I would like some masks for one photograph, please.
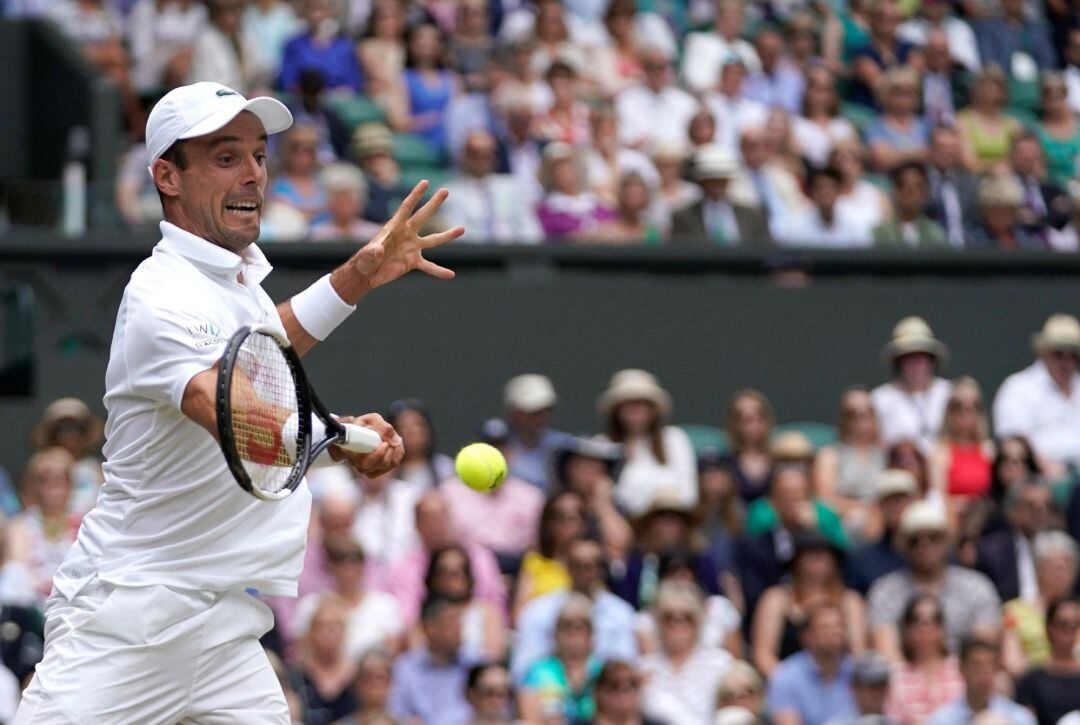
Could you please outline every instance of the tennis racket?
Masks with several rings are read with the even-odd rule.
[[[380,434],[369,428],[340,422],[328,413],[311,388],[296,353],[286,337],[272,326],[243,326],[231,336],[220,362],[216,399],[219,441],[228,466],[240,487],[262,500],[280,500],[295,490],[312,462],[333,443],[351,452],[366,453],[374,451],[381,442]]]

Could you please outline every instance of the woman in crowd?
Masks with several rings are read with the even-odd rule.
[[[498,662],[505,658],[507,647],[507,634],[502,614],[491,605],[474,597],[474,582],[469,557],[465,549],[458,545],[451,545],[432,552],[425,579],[427,596],[438,595],[466,605],[462,615],[462,630],[461,651],[463,656],[471,660]]]
[[[324,218],[317,221],[310,228],[309,238],[314,241],[347,241],[362,243],[369,241],[379,232],[380,225],[363,217],[368,201],[368,184],[359,168],[351,164],[335,163],[327,166],[322,172],[322,183],[327,193],[327,213]]]
[[[537,212],[541,227],[549,242],[560,243],[593,239],[604,224],[616,218],[614,212],[595,194],[585,188],[583,163],[579,152],[568,144],[556,142],[545,146],[542,155],[541,180],[544,190]]]
[[[659,142],[652,151],[651,159],[658,173],[659,183],[656,195],[656,204],[659,208],[655,214],[669,220],[671,214],[697,201],[701,194],[700,186],[686,180],[684,175],[686,163],[686,149],[683,144],[676,142]]]
[[[419,491],[430,489],[454,475],[453,461],[448,456],[436,452],[434,425],[426,405],[420,400],[410,398],[395,401],[390,405],[386,419],[401,435],[405,448],[405,453],[401,464],[396,470],[396,478],[411,485]]]
[[[480,664],[472,667],[467,674],[465,695],[474,712],[470,725],[512,725],[512,690],[510,676],[506,668],[499,664]]]
[[[55,446],[68,450],[75,462],[71,471],[72,480],[71,511],[83,514],[95,505],[99,488],[103,482],[102,464],[98,454],[103,437],[104,421],[94,415],[84,401],[75,398],[60,398],[49,404],[43,413],[40,421],[31,432],[31,441],[36,451]],[[18,501],[3,500],[0,506],[6,514],[13,514],[18,508]]]
[[[876,481],[880,473],[885,470],[886,452],[881,443],[874,407],[868,390],[863,387],[853,387],[844,391],[841,396],[838,429],[838,443],[819,449],[814,463],[813,474],[815,493],[841,516],[848,533],[868,540],[876,538],[880,525],[876,504],[877,500]]]
[[[267,193],[267,205],[278,204],[299,212],[309,226],[313,219],[327,209],[327,192],[320,173],[320,165],[318,160],[319,132],[315,126],[296,124],[286,133],[281,143],[281,170],[271,183]]]
[[[290,671],[291,683],[303,706],[305,723],[309,725],[327,725],[354,712],[357,704],[352,686],[356,678],[356,664],[346,651],[349,605],[337,594],[327,593],[322,595],[312,615],[308,629],[301,635],[298,660]]]
[[[577,438],[570,440],[554,454],[553,462],[553,472],[560,489],[572,491],[580,496],[585,505],[585,537],[601,542],[608,557],[613,560],[622,560],[627,554],[633,542],[634,532],[626,518],[615,503],[615,483],[622,460],[622,447],[598,436],[591,438]]]
[[[634,0],[613,0],[608,5],[604,15],[604,23],[610,42],[598,46],[595,52],[596,73],[601,92],[607,97],[611,97],[642,79],[643,71],[638,55],[640,49],[635,25],[636,5]]]
[[[563,60],[555,60],[547,70],[545,78],[550,89],[551,106],[535,118],[533,132],[537,138],[551,142],[560,142],[576,147],[588,146],[590,139],[590,107],[580,100],[578,90],[580,84],[578,69]]]
[[[655,170],[647,156],[640,151],[623,146],[619,137],[619,122],[614,107],[608,103],[593,109],[590,119],[591,141],[590,147],[582,151],[581,155],[586,172],[587,185],[605,204],[616,208],[620,198],[621,181],[632,172],[640,176],[646,185],[644,191],[645,202],[643,208],[647,208],[657,179]]]
[[[609,439],[623,446],[624,461],[616,486],[616,499],[629,516],[641,515],[660,491],[670,491],[688,510],[697,503],[696,460],[690,439],[680,428],[666,424],[672,412],[672,397],[660,385],[654,376],[643,370],[628,369],[617,372],[611,379],[607,389],[599,397],[597,405]]]
[[[641,700],[640,693],[642,686],[641,678],[632,664],[621,660],[609,660],[604,665],[598,677],[595,688],[596,716],[593,725],[660,725],[656,721],[644,716],[641,709]]]
[[[984,408],[981,388],[973,378],[965,376],[955,380],[947,403],[939,440],[931,454],[929,464],[931,490],[949,504],[950,510],[956,518],[966,509],[969,503],[982,499],[990,491],[994,449]]]
[[[858,231],[861,237],[871,238],[873,228],[892,216],[891,202],[882,190],[866,178],[864,164],[864,149],[856,136],[855,137],[837,142],[828,157],[827,166],[839,170],[841,178],[840,194],[836,203],[835,212],[837,216],[848,219]]]
[[[553,654],[535,663],[525,677],[519,697],[520,714],[525,722],[542,722],[544,714],[561,712],[570,723],[592,720],[595,713],[594,687],[603,663],[593,653],[592,602],[583,595],[575,593],[569,596],[559,612],[555,625]]]
[[[729,402],[725,416],[725,425],[730,453],[723,459],[734,479],[738,491],[744,502],[750,503],[766,493],[772,467],[769,448],[772,431],[775,424],[775,415],[767,398],[759,391],[747,389],[735,393]]]
[[[879,173],[887,173],[897,165],[910,161],[925,162],[930,130],[926,121],[918,115],[921,88],[919,76],[914,70],[906,67],[899,67],[888,70],[880,82],[878,97],[884,112],[867,127],[866,134],[872,168]]]
[[[1047,612],[1045,629],[1049,647],[1047,660],[1018,681],[1016,687],[1016,701],[1034,712],[1040,725],[1056,725],[1067,714],[1080,709],[1080,660],[1077,656],[1077,636],[1080,631],[1080,602],[1071,596],[1059,599],[1050,604]]]
[[[1076,159],[1080,152],[1080,118],[1068,100],[1068,90],[1064,74],[1057,72],[1045,72],[1041,80],[1042,118],[1035,129],[1044,152],[1049,180],[1056,184],[1064,186],[1076,176]]]
[[[550,592],[570,589],[570,580],[566,565],[568,554],[572,543],[583,536],[585,528],[584,503],[579,495],[570,491],[562,491],[554,495],[546,501],[540,515],[536,548],[527,552],[523,557],[515,591],[514,611],[518,612],[533,598]]]
[[[1051,644],[1047,638],[1047,612],[1052,603],[1073,593],[1080,561],[1076,542],[1066,532],[1048,531],[1037,534],[1032,545],[1038,591],[1034,602],[1018,598],[1005,603],[1003,613],[1005,626],[1002,655],[1003,665],[1013,676],[1019,676],[1031,667],[1043,665],[1051,655]]]
[[[900,441],[887,449],[886,456],[886,468],[903,470],[909,472],[915,479],[918,489],[918,497],[925,496],[929,491],[929,477],[927,463],[917,444],[911,441]]]
[[[443,35],[436,24],[425,22],[412,25],[407,31],[405,67],[398,79],[398,97],[402,102],[402,107],[391,110],[387,117],[395,130],[414,134],[424,139],[433,153],[441,159],[447,155],[447,139],[446,110],[452,100],[459,92],[459,87],[455,74],[445,67],[445,53]]]
[[[814,167],[823,168],[826,164],[830,153],[837,143],[855,138],[857,133],[852,123],[839,114],[840,103],[834,75],[824,65],[808,68],[806,75],[806,88],[803,101],[802,114],[792,119],[792,130],[796,146],[804,158]]]
[[[717,120],[707,106],[701,106],[691,118],[688,124],[687,134],[692,149],[696,149],[702,146],[713,142],[717,132]]]
[[[737,538],[743,534],[746,511],[730,471],[724,464],[723,455],[717,448],[709,446],[701,450],[698,457],[699,501],[695,516],[700,523],[699,530],[704,538],[705,553],[709,556],[715,569],[726,579],[724,572],[733,571],[737,552]],[[730,595],[732,587],[726,580],[723,587]]]
[[[901,643],[904,661],[895,667],[892,675],[886,713],[903,725],[920,725],[939,707],[960,697],[965,689],[956,658],[948,653],[944,624],[944,614],[939,600],[934,595],[920,594],[913,597],[906,607],[901,620]]]
[[[1002,69],[992,65],[984,68],[975,80],[972,89],[970,106],[957,113],[957,127],[960,133],[964,163],[970,171],[978,173],[985,172],[1007,159],[1013,138],[1022,130],[1021,123],[1004,112],[1008,98],[1008,79]]]
[[[389,699],[393,676],[393,666],[394,658],[384,650],[376,649],[369,649],[358,659],[353,689],[354,695],[357,706],[351,719],[335,725],[373,725],[372,720],[381,717],[387,717]]]
[[[991,485],[987,503],[988,507],[983,534],[1006,526],[1004,511],[1007,497],[1013,487],[1039,477],[1041,471],[1032,447],[1025,436],[1007,436],[995,442],[996,453],[991,468]]]
[[[826,539],[817,533],[795,534],[795,553],[789,564],[791,580],[771,587],[764,592],[755,609],[750,638],[753,663],[768,678],[782,660],[801,650],[800,633],[807,611],[824,602],[834,603],[844,611],[847,628],[847,640],[852,653],[857,654],[865,649],[868,628],[866,606],[861,596],[854,590],[845,587],[842,574],[841,553]]]
[[[657,246],[662,242],[662,231],[648,218],[648,210],[651,202],[652,190],[640,173],[632,170],[621,174],[616,201],[616,218],[599,230],[597,242],[611,244],[627,244]]]
[[[765,681],[754,667],[748,662],[741,660],[737,660],[731,663],[721,679],[717,694],[717,709],[736,707],[742,708],[752,713],[764,723],[765,707]]]
[[[401,0],[375,0],[371,6],[371,11],[364,34],[356,48],[364,71],[366,82],[365,92],[385,110],[394,107],[400,89],[398,81],[405,66],[405,48],[406,16]]]

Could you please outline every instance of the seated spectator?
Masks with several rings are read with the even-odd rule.
[[[749,74],[745,86],[746,96],[770,108],[779,108],[791,114],[798,114],[802,105],[806,82],[802,73],[786,52],[783,36],[778,28],[766,27],[759,31],[755,40],[755,47],[761,63],[760,70]]]
[[[715,119],[718,125],[714,141],[734,153],[744,132],[751,129],[759,129],[767,119],[768,109],[765,105],[749,97],[745,91],[745,81],[748,71],[744,62],[738,55],[729,55],[723,62],[715,90],[707,93],[703,96],[704,103]]]
[[[303,722],[321,725],[327,725],[353,712],[357,705],[352,687],[356,674],[356,663],[347,651],[347,633],[349,618],[349,605],[335,594],[324,594],[314,608],[308,627],[300,633],[298,660],[289,675],[290,682],[300,701],[303,711]]]
[[[968,22],[953,12],[953,5],[947,0],[926,0],[921,2],[915,14],[901,23],[897,30],[898,37],[907,42],[917,46],[929,46],[931,33],[942,32],[953,57],[969,72],[978,72],[982,66],[977,42],[974,31]]]
[[[619,137],[618,119],[613,105],[606,104],[593,107],[590,118],[591,146],[582,152],[587,184],[601,199],[604,203],[613,206],[617,203],[621,177],[630,172],[637,172],[650,186],[656,183],[657,175],[651,162],[645,154],[638,150],[622,146]]]
[[[838,214],[844,218],[858,230],[859,238],[869,241],[876,226],[891,217],[892,211],[889,199],[882,189],[866,178],[865,167],[865,151],[856,136],[850,139],[838,142],[829,156],[826,168],[830,167],[839,171],[841,178],[839,197],[836,203]]]
[[[905,440],[915,442],[925,456],[932,449],[943,420],[952,384],[937,375],[948,362],[948,348],[936,338],[927,323],[921,317],[906,317],[898,322],[893,330],[891,340],[882,348],[881,357],[892,373],[892,379],[874,389],[871,394],[884,442],[888,447]]]
[[[993,249],[1011,251],[1048,248],[1043,237],[1030,231],[1021,225],[1021,209],[1024,202],[1022,185],[1011,175],[987,175],[979,184],[980,223],[972,231],[969,237],[969,245],[974,249]]]
[[[342,32],[336,17],[337,8],[334,0],[305,0],[303,6],[303,17],[307,28],[287,42],[283,50],[277,87],[287,92],[294,92],[298,89],[302,71],[315,70],[321,71],[327,90],[359,94],[364,84],[363,76],[352,41]]]
[[[337,241],[368,242],[380,231],[380,225],[364,218],[367,201],[367,184],[361,171],[351,164],[340,163],[327,166],[321,171],[321,184],[326,189],[328,218],[312,224],[309,236],[312,241]]]
[[[632,516],[643,513],[660,490],[671,490],[687,508],[697,503],[696,461],[689,437],[679,428],[666,424],[672,412],[671,395],[661,387],[654,376],[644,370],[628,369],[615,373],[604,392],[598,398],[597,407],[610,440],[623,446],[623,464],[616,485],[615,496],[622,509]]]
[[[959,516],[971,502],[980,499],[989,493],[992,475],[991,466],[994,455],[993,442],[989,435],[989,427],[980,386],[971,376],[962,376],[954,381],[948,399],[938,441],[931,453],[929,461],[930,487],[934,497],[947,502],[952,512]]]
[[[951,55],[948,34],[942,29],[933,29],[928,33],[925,47],[926,69],[921,80],[921,90],[923,114],[930,128],[940,125],[955,126],[957,108],[966,105],[967,71],[962,70]]]
[[[365,93],[383,109],[400,108],[401,102],[399,80],[405,67],[407,19],[404,5],[398,0],[378,0],[371,3],[365,31],[356,46],[365,79]]]
[[[317,129],[310,126],[294,125],[286,134],[281,143],[281,169],[267,190],[267,204],[280,204],[300,212],[308,224],[327,209],[327,195],[325,186],[319,173],[318,148],[319,138]]]
[[[593,49],[593,61],[596,67],[595,74],[603,96],[612,97],[639,82],[644,75],[639,56],[641,41],[645,37],[641,25],[636,20],[637,9],[633,0],[617,0],[607,4],[603,18],[608,42],[600,44]]]
[[[882,656],[874,652],[868,652],[853,658],[851,673],[851,690],[856,706],[855,713],[849,715],[830,718],[826,725],[861,725],[867,722],[891,723],[892,721],[885,717],[885,709],[891,688],[889,664]]]
[[[654,720],[643,714],[640,692],[643,686],[642,680],[632,664],[621,660],[609,660],[604,665],[596,681],[594,695],[596,707],[595,725],[658,725],[658,721]]]
[[[806,436],[795,430],[776,436],[770,448],[770,452],[774,465],[767,495],[752,502],[747,508],[746,529],[748,535],[753,536],[797,523],[802,525],[794,527],[818,531],[836,546],[846,549],[849,543],[840,518],[832,509],[815,496],[809,472],[813,465],[814,448]]]
[[[350,129],[335,110],[328,106],[324,80],[320,71],[315,69],[301,71],[297,95],[289,101],[289,107],[294,119],[294,124],[314,127],[319,135],[317,158],[322,165],[349,159]]]
[[[986,527],[984,532],[988,534],[995,529],[1006,527],[1005,513],[1007,500],[1012,489],[1040,477],[1041,471],[1030,443],[1024,436],[1013,435],[999,438],[995,445],[996,455],[992,465],[992,476]]]
[[[764,722],[765,708],[765,681],[753,666],[742,660],[736,660],[730,664],[721,679],[717,694],[717,709],[738,708],[749,712],[760,720]]]
[[[601,542],[607,555],[615,560],[623,560],[633,540],[633,529],[615,503],[615,480],[622,461],[622,447],[599,436],[593,438],[570,438],[553,455],[552,466],[555,482],[559,488],[572,491],[579,495],[585,504],[585,531],[588,538]]]
[[[964,681],[965,691],[963,696],[935,710],[926,721],[930,725],[958,725],[973,722],[973,718],[982,713],[993,713],[1012,725],[1035,725],[1035,719],[1027,709],[995,692],[1000,667],[998,645],[991,640],[969,637],[963,641],[960,650],[960,671]]]
[[[714,143],[717,133],[717,119],[706,105],[700,105],[690,120],[686,130],[691,149],[696,150],[707,144]]]
[[[659,651],[642,658],[642,672],[646,679],[643,701],[645,714],[662,721],[690,724],[711,722],[721,679],[733,660],[725,650],[702,647],[699,642],[703,612],[701,593],[693,583],[666,582],[658,591],[654,607],[659,627]]]
[[[368,183],[368,195],[369,199],[365,212],[367,218],[376,223],[385,223],[400,203],[409,193],[409,189],[402,181],[400,167],[392,155],[393,139],[390,129],[379,123],[368,123],[357,126],[352,137],[352,146],[355,156]]]
[[[1044,666],[1052,657],[1052,641],[1048,640],[1048,614],[1054,603],[1072,595],[1077,579],[1078,549],[1075,541],[1062,531],[1045,531],[1036,535],[1032,544],[1037,592],[1029,598],[1015,598],[1007,601],[1003,610],[1005,629],[1002,652],[1003,666],[1015,678],[1032,668]],[[1079,641],[1074,632],[1074,643]]]
[[[640,52],[639,61],[644,76],[640,81],[630,84],[615,97],[615,105],[619,126],[619,137],[623,144],[630,147],[645,150],[659,143],[685,143],[687,139],[686,130],[698,108],[698,103],[692,96],[675,85],[669,57],[659,49],[647,47]]]
[[[411,626],[416,620],[424,593],[424,577],[429,565],[430,556],[435,550],[457,543],[444,498],[439,491],[428,491],[415,504],[416,531],[419,540],[415,546],[390,565],[393,576],[389,577],[388,589],[397,599],[407,626]],[[484,547],[473,544],[466,547],[475,584],[475,597],[495,607],[500,611],[506,611],[506,593],[494,555]]]
[[[929,178],[924,165],[915,161],[908,161],[894,168],[890,174],[893,186],[893,205],[896,215],[894,219],[878,225],[873,231],[874,246],[886,248],[901,248],[938,249],[949,248],[945,230],[938,223],[927,216],[924,211],[929,201]]]
[[[538,722],[544,713],[562,713],[568,722],[590,721],[595,713],[594,688],[603,663],[594,652],[593,643],[592,602],[583,595],[572,593],[560,608],[555,626],[553,654],[532,664],[524,678],[519,696],[519,710],[525,721]]]
[[[455,21],[448,45],[448,64],[461,78],[465,88],[476,88],[487,82],[482,79],[493,59],[495,48],[495,40],[491,35],[492,20],[488,4],[480,0],[468,0],[457,4]]]
[[[807,613],[820,603],[827,602],[840,606],[844,614],[847,637],[853,654],[858,654],[865,648],[867,631],[866,607],[859,593],[845,587],[842,575],[842,552],[827,539],[815,531],[793,535],[794,555],[788,563],[790,579],[766,590],[755,609],[750,638],[754,663],[766,678],[772,675],[781,661],[801,650],[799,635]]]
[[[104,430],[104,421],[92,413],[87,404],[77,398],[59,398],[48,405],[42,415],[41,419],[31,432],[31,442],[34,448],[40,450],[56,446],[67,450],[75,461],[70,473],[72,479],[71,510],[79,514],[85,513],[95,505],[99,490],[104,480],[99,452]],[[19,509],[18,501],[3,500],[1,508],[10,515]],[[4,494],[6,499],[14,494],[9,491]]]
[[[435,724],[464,722],[468,719],[471,709],[465,695],[468,672],[476,664],[461,652],[463,604],[433,595],[425,600],[420,611],[420,621],[425,644],[413,648],[399,656],[394,664],[388,711],[401,722],[411,720]]]
[[[1066,252],[1080,249],[1080,204],[1073,202],[1071,209],[1071,214],[1064,226],[1059,229],[1051,228],[1047,231],[1047,239],[1049,247],[1056,251]]]
[[[546,492],[550,486],[550,465],[553,454],[572,438],[568,434],[551,427],[550,423],[558,397],[549,378],[536,374],[522,374],[512,378],[504,385],[503,400],[506,422],[511,426],[507,446],[507,457],[510,473],[520,477]]]
[[[763,128],[756,126],[743,130],[739,143],[743,168],[741,173],[732,181],[729,196],[733,203],[760,208],[765,215],[771,230],[786,218],[810,207],[801,190],[799,180],[787,169],[770,157],[770,151]]]
[[[687,160],[687,152],[685,144],[676,142],[659,142],[652,147],[651,158],[658,175],[658,187],[654,194],[655,213],[657,217],[668,221],[670,225],[671,214],[688,206],[700,199],[702,192],[698,185],[685,179],[683,175]]]
[[[698,483],[699,499],[695,515],[699,523],[698,530],[704,541],[704,551],[716,570],[722,572],[723,589],[734,595],[738,580],[731,581],[735,567],[737,539],[744,532],[745,509],[730,471],[724,464],[720,450],[713,446],[702,447],[698,457]]]
[[[960,137],[956,129],[938,125],[931,132],[927,167],[930,184],[930,198],[926,210],[929,217],[939,223],[945,230],[950,245],[955,249],[964,249],[967,245],[966,235],[968,229],[976,224],[978,219],[978,191],[976,178],[963,166]]]
[[[878,100],[883,112],[867,128],[866,135],[872,169],[880,173],[885,172],[904,162],[925,162],[929,137],[929,128],[925,120],[918,115],[920,95],[919,75],[910,68],[892,68],[883,74],[878,86]]]
[[[186,82],[190,75],[194,43],[207,26],[207,6],[195,0],[138,0],[131,7],[127,22],[131,62],[131,83],[139,95],[152,95],[165,92]]]
[[[1021,224],[1029,233],[1049,242],[1050,232],[1065,225],[1069,219],[1072,203],[1064,189],[1055,181],[1047,178],[1045,158],[1039,138],[1025,130],[1014,138],[1009,158],[1012,175],[1021,186],[1023,198],[1019,212]]]
[[[234,89],[245,95],[250,95],[255,91],[266,87],[270,79],[270,67],[266,62],[256,38],[245,29],[242,22],[244,7],[240,0],[214,0],[209,3],[209,24],[198,37],[193,45],[190,82],[213,81]]]
[[[362,654],[357,662],[353,691],[357,706],[351,720],[347,719],[334,723],[334,725],[383,725],[384,721],[379,718],[389,718],[388,707],[392,677],[393,657],[384,651],[377,649],[371,649]],[[390,725],[391,721],[387,721],[385,725]]]
[[[998,65],[988,65],[975,79],[972,88],[970,106],[957,113],[957,128],[960,134],[962,156],[966,167],[975,174],[989,171],[997,164],[1006,160],[1013,139],[1022,129],[1019,122],[1004,112],[1008,97],[1008,78]]]
[[[868,246],[870,238],[856,220],[847,217],[838,203],[843,179],[840,171],[831,167],[812,171],[807,180],[807,185],[812,203],[812,208],[782,220],[773,227],[778,244],[785,246],[832,248],[843,248],[847,249]]]
[[[469,556],[465,548],[455,543],[432,552],[425,577],[426,597],[441,597],[464,605],[461,617],[462,623],[461,652],[466,658],[479,661],[498,662],[503,660],[507,647],[507,634],[502,613],[490,604],[474,597],[474,583]]]
[[[652,189],[639,172],[631,170],[624,172],[621,176],[615,204],[616,218],[597,231],[598,242],[603,244],[659,246],[663,237],[663,231],[647,217]]]
[[[924,497],[930,492],[928,470],[925,456],[920,451],[916,443],[904,440],[890,446],[887,450],[887,468],[898,469],[906,472],[913,476],[916,482],[919,497]]]
[[[867,14],[869,22],[869,41],[853,51],[854,82],[850,100],[875,109],[874,92],[885,73],[891,69],[907,65],[920,72],[923,67],[922,51],[898,37],[897,30],[900,20],[900,12],[894,0],[873,0],[867,4]]]
[[[772,461],[770,453],[770,441],[776,421],[775,414],[767,398],[759,390],[745,389],[735,393],[729,401],[725,413],[725,428],[729,452],[721,461],[730,471],[740,495],[745,503],[750,503],[767,493],[772,471]]]
[[[587,241],[594,238],[605,222],[613,220],[616,214],[593,193],[585,189],[583,168],[580,153],[565,143],[555,142],[547,145],[544,149],[541,175],[545,193],[538,207],[537,213],[541,227],[549,242]]]
[[[699,200],[674,212],[671,219],[671,235],[678,243],[711,242],[717,245],[763,246],[770,241],[767,219],[758,207],[734,203],[729,199],[728,192],[731,180],[737,176],[739,167],[735,157],[719,144],[709,144],[696,149],[690,173],[703,191]]]
[[[769,154],[775,164],[786,170],[800,180],[805,176],[807,168],[805,161],[801,157],[795,143],[792,127],[792,123],[788,113],[782,109],[774,108],[769,110],[765,126],[765,139]]]
[[[592,603],[593,647],[597,656],[606,659],[637,660],[638,649],[634,634],[634,609],[622,599],[605,589],[604,578],[608,568],[601,547],[594,541],[579,539],[572,544],[567,565],[571,581],[571,591],[556,591],[536,598],[523,608],[518,616],[516,630],[517,638],[511,650],[511,670],[516,681],[521,682],[531,666],[551,653],[558,614],[572,595],[583,595]]]
[[[874,583],[870,590],[868,599],[874,648],[896,663],[903,661],[899,625],[904,608],[916,592],[933,593],[938,597],[944,612],[947,641],[951,652],[960,638],[972,633],[995,634],[1001,623],[1000,600],[991,582],[981,573],[948,563],[947,521],[944,509],[940,504],[920,500],[908,506],[903,515],[900,528],[907,564],[905,568],[886,575]]]
[[[465,698],[473,710],[471,725],[510,725],[515,721],[511,718],[513,698],[512,684],[507,670],[500,664],[481,664],[471,668],[467,674]]]
[[[1049,653],[1046,661],[1018,680],[1016,687],[1016,701],[1033,711],[1040,725],[1053,725],[1060,722],[1065,715],[1080,708],[1080,660],[1076,655],[1077,634],[1080,629],[1080,602],[1073,598],[1057,599],[1050,605],[1046,615],[1045,634],[1049,644]]]
[[[1035,80],[1039,72],[1057,67],[1056,53],[1046,22],[1028,18],[1023,0],[1000,0],[1001,13],[995,17],[991,16],[975,20],[974,29],[984,66],[994,65],[1021,81],[1029,82]]]
[[[996,395],[993,410],[993,424],[999,436],[1022,435],[1031,443],[1038,459],[1042,461],[1048,478],[1053,480],[1063,476],[1066,465],[1080,463],[1080,397],[1075,394],[1080,385],[1080,324],[1072,315],[1056,314],[1048,318],[1042,330],[1032,338],[1036,359],[1029,367],[1006,378]]]
[[[389,407],[385,416],[387,420],[401,436],[406,448],[405,456],[395,472],[397,479],[408,484],[419,493],[433,488],[454,475],[454,464],[450,457],[437,452],[434,425],[429,411],[424,402],[414,398],[395,400]]]
[[[581,28],[572,14],[568,16],[567,9],[562,2],[555,2],[551,0],[541,0],[535,4],[535,12],[528,13],[533,19],[529,33],[535,41],[531,56],[531,63],[542,72],[558,61],[564,61],[584,73],[590,62],[582,36],[589,32]],[[506,34],[508,29],[504,28],[499,32]],[[587,70],[591,77],[592,69]]]
[[[534,115],[544,112],[553,102],[551,88],[544,78],[545,65],[535,66],[532,61],[536,43],[533,37],[514,38],[505,44],[497,60],[497,79],[493,93],[492,102],[499,107],[510,105],[519,106],[527,113],[530,123]]]
[[[450,194],[440,211],[441,220],[448,226],[464,226],[467,232],[461,241],[483,243],[534,243],[541,239],[541,230],[535,213],[529,205],[520,203],[525,193],[516,177],[498,172],[498,149],[496,139],[486,131],[474,131],[467,136],[460,161],[461,174],[446,183]]]
[[[545,78],[550,88],[551,104],[534,119],[533,136],[545,142],[558,142],[574,147],[587,145],[590,137],[589,121],[590,117],[590,108],[579,97],[580,80],[578,69],[563,60],[555,60],[546,71]],[[557,5],[557,3],[547,3],[547,5]]]
[[[430,22],[422,22],[410,26],[406,34],[406,51],[405,66],[398,80],[399,88],[394,98],[402,105],[389,108],[387,114],[391,127],[398,131],[414,134],[426,141],[432,152],[442,160],[448,152],[446,112],[451,101],[460,91],[459,81],[454,72],[445,68],[445,48],[443,36],[438,26]]]
[[[243,23],[244,32],[250,34],[261,51],[266,67],[270,69],[280,68],[284,48],[287,42],[303,29],[303,24],[290,3],[280,0],[254,0],[244,8]]]
[[[1076,175],[1076,158],[1080,151],[1080,117],[1067,101],[1068,91],[1064,76],[1056,72],[1045,72],[1041,79],[1042,118],[1036,129],[1038,137],[1046,156],[1048,177],[1052,183],[1063,185]]]
[[[965,689],[957,658],[949,653],[945,632],[945,621],[940,602],[934,595],[917,594],[906,604],[901,622],[901,641],[903,661],[894,666],[889,699],[886,706],[886,714],[901,725],[921,725],[930,713],[960,697]]]
[[[739,58],[746,68],[755,72],[761,67],[754,46],[742,38],[746,23],[745,7],[736,0],[717,0],[713,18],[714,26],[707,31],[691,33],[685,37],[681,74],[690,91],[699,94],[711,90],[720,74],[723,64],[732,56]]]
[[[899,526],[903,512],[918,494],[918,487],[914,477],[909,472],[896,469],[886,469],[875,478],[875,496],[876,504],[870,511],[870,519],[879,519],[881,533],[878,537],[852,550],[847,557],[845,577],[855,590],[865,596],[873,581],[904,566],[904,561],[899,533]]]
[[[821,725],[831,717],[842,717],[857,713],[857,706],[851,689],[852,661],[847,652],[846,633],[841,607],[831,603],[821,603],[807,612],[800,634],[803,650],[781,662],[769,681],[767,700],[773,723],[777,725]]]
[[[584,503],[577,494],[569,491],[560,491],[548,498],[540,514],[535,547],[526,552],[522,559],[515,589],[513,611],[518,613],[530,600],[548,593],[570,589],[571,581],[566,566],[572,544],[584,535]]]
[[[854,125],[839,114],[840,100],[836,87],[836,77],[824,66],[814,66],[806,70],[806,87],[800,112],[792,117],[792,128],[796,146],[811,166],[818,168],[825,166],[829,155],[837,142],[855,138],[857,133]]]

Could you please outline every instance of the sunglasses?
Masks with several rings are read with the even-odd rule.
[[[938,533],[923,533],[911,535],[908,539],[909,545],[914,546],[919,546],[923,544],[942,544],[945,540],[945,535]]]
[[[640,690],[640,682],[634,678],[624,678],[611,680],[598,683],[601,688],[615,692],[630,692]]]
[[[661,622],[665,624],[682,622],[683,623],[693,623],[696,619],[694,614],[690,612],[681,612],[670,611],[666,612],[663,612],[659,615]]]

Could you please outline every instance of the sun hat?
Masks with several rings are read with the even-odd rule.
[[[557,401],[557,396],[550,379],[545,376],[537,374],[523,374],[514,377],[507,382],[504,388],[503,400],[506,407],[527,413],[531,413],[553,407]]]
[[[393,148],[393,135],[391,131],[386,125],[376,122],[370,122],[359,125],[354,131],[351,140],[353,151],[357,159],[361,160],[373,156],[383,154],[390,154]]]
[[[775,436],[769,444],[769,455],[776,462],[811,462],[815,455],[815,447],[806,435],[798,431],[786,431]]]
[[[947,516],[942,505],[931,501],[921,500],[912,503],[906,508],[902,516],[899,529],[902,536],[907,537],[923,531],[932,531],[947,532],[948,528]]]
[[[555,451],[552,458],[552,465],[555,473],[556,479],[565,485],[566,479],[566,468],[571,457],[577,456],[599,461],[605,465],[608,477],[614,480],[618,478],[618,473],[623,457],[622,445],[611,441],[604,436],[582,437],[568,437]]]
[[[655,376],[646,371],[638,369],[625,369],[616,373],[611,379],[607,389],[598,398],[597,407],[601,416],[607,418],[615,407],[622,403],[635,400],[643,400],[653,403],[660,412],[661,417],[668,417],[672,408],[671,395],[660,386]]]
[[[694,179],[698,181],[713,179],[731,179],[739,173],[739,164],[734,154],[719,144],[709,143],[698,148],[693,155],[691,167],[691,173]]]
[[[881,353],[882,361],[891,366],[901,356],[916,353],[926,353],[936,358],[940,367],[947,364],[949,355],[948,348],[940,341],[935,338],[931,329],[923,318],[916,316],[910,316],[904,318],[897,323],[893,330],[891,339],[883,348]]]
[[[881,501],[891,496],[900,494],[915,495],[918,489],[917,481],[912,473],[906,470],[893,468],[882,471],[875,480],[875,491],[877,500]]]
[[[93,414],[87,404],[81,400],[73,397],[63,397],[52,402],[45,409],[40,420],[31,432],[31,441],[35,447],[42,448],[54,443],[55,433],[64,422],[74,423],[82,428],[81,433],[85,445],[92,446],[100,441],[104,428],[104,423],[101,418]]]
[[[1080,352],[1080,322],[1071,315],[1058,313],[1050,316],[1045,322],[1042,330],[1033,335],[1032,343],[1036,352],[1051,350],[1068,350]]]

